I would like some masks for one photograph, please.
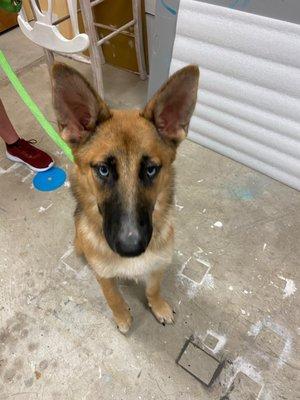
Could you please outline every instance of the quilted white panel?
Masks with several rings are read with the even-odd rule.
[[[300,25],[285,22],[208,4],[193,0],[181,0],[178,17],[177,28],[170,73],[190,63],[197,63],[200,67],[201,75],[197,106],[190,125],[189,137],[198,143],[245,164],[293,187],[300,190]]]

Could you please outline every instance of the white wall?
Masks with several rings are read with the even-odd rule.
[[[300,26],[295,24],[191,0],[181,0],[178,16],[177,29],[174,45],[171,73],[189,63],[195,63],[200,66],[201,74],[197,106],[190,125],[189,137],[196,142],[243,163],[291,186],[300,190]]]
[[[148,52],[149,58],[149,64],[151,61],[151,57],[153,45],[152,46],[154,34],[154,22],[155,18],[156,0],[145,0],[146,23],[147,29]]]

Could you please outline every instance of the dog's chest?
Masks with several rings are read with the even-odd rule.
[[[143,254],[137,257],[131,258],[125,258],[117,257],[109,263],[103,262],[100,258],[95,264],[94,262],[92,266],[94,269],[100,276],[108,278],[111,277],[116,277],[132,279],[141,279],[145,276],[154,271],[165,267],[171,262],[172,254],[172,245],[162,250],[158,251],[160,252],[155,252],[148,250]]]

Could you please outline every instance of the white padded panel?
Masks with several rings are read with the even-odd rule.
[[[245,164],[289,185],[300,190],[300,26],[285,22],[208,4],[193,0],[181,0],[178,17],[177,28],[170,73],[190,63],[199,64],[201,73],[197,106],[190,125],[189,137],[194,141]]]

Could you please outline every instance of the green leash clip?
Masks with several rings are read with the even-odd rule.
[[[0,66],[3,70],[12,84],[15,89],[23,101],[30,110],[36,119],[49,136],[63,151],[69,159],[70,161],[74,161],[74,157],[71,149],[58,134],[51,124],[45,117],[35,102],[31,98],[26,90],[18,78],[5,57],[3,52],[0,49]]]
[[[13,13],[17,13],[21,10],[22,6],[22,0],[0,0],[0,8],[4,9],[5,11]]]

